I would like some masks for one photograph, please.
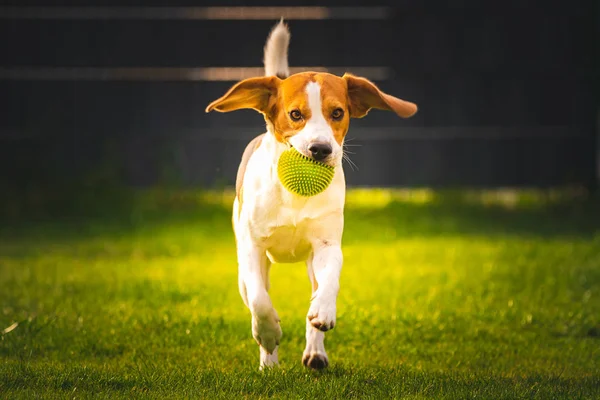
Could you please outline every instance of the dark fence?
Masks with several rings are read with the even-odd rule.
[[[285,7],[300,6],[304,8],[274,10],[267,8],[226,9],[242,2],[199,2],[179,4],[154,1],[142,6],[97,1],[95,7],[77,7],[64,1],[61,7],[43,7],[24,0],[0,8],[0,85],[2,117],[0,121],[0,166],[6,183],[15,184],[103,179],[144,186],[166,181],[186,185],[210,186],[232,183],[245,143],[265,129],[261,116],[248,110],[229,114],[203,113],[206,105],[226,91],[233,81],[209,80],[228,72],[214,67],[261,67],[263,44],[278,12],[300,16],[288,19],[292,34],[289,63],[294,67],[317,66],[367,74],[385,91],[417,103],[420,111],[413,119],[401,120],[389,113],[374,110],[366,119],[353,121],[349,135],[349,150],[358,170],[346,166],[348,184],[366,186],[548,186],[570,184],[594,185],[596,181],[596,119],[598,103],[598,13],[593,2],[454,2],[372,2],[364,9],[356,2],[346,2],[345,8],[326,8],[327,3],[295,2]],[[260,6],[278,5],[263,0]],[[241,70],[230,70],[234,78]]]

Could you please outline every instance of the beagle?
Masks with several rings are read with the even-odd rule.
[[[268,295],[270,263],[291,263],[305,261],[312,286],[312,297],[306,320],[306,346],[302,359],[303,365],[320,370],[330,364],[324,346],[324,332],[334,328],[336,321],[336,304],[343,258],[341,247],[344,220],[345,180],[342,167],[343,145],[351,118],[362,118],[373,108],[392,111],[406,119],[417,112],[417,105],[383,93],[369,80],[348,74],[340,77],[326,73],[306,72],[290,75],[287,58],[290,33],[282,19],[271,31],[264,49],[265,76],[246,79],[235,84],[225,95],[208,105],[206,111],[227,112],[247,108],[260,112],[265,118],[267,131],[250,142],[243,154],[236,180],[236,196],[233,206],[233,225],[237,250],[239,291],[252,316],[252,334],[260,348],[260,369],[278,364],[278,347],[282,334],[279,317]],[[278,180],[277,167],[279,157],[290,146],[307,156],[336,168],[330,187],[314,197],[301,197],[286,190]]]

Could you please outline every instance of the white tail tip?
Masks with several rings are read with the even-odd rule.
[[[274,27],[268,37],[264,49],[264,58],[265,76],[277,76],[283,79],[289,77],[288,54],[288,49],[291,35],[287,26],[282,18]]]

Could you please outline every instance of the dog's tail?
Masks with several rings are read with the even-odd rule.
[[[276,76],[282,79],[289,77],[288,54],[288,48],[291,36],[287,26],[284,22],[282,18],[278,24],[274,26],[274,27],[269,35],[264,48],[264,58],[265,76]]]

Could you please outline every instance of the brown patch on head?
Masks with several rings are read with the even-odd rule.
[[[305,72],[293,75],[281,82],[278,91],[278,98],[274,106],[267,115],[267,120],[278,141],[284,142],[301,130],[311,118],[314,112],[321,112],[332,129],[336,141],[341,144],[348,130],[349,124],[348,99],[346,81],[340,77],[326,73]],[[310,109],[306,87],[309,82],[317,82],[321,89],[321,99],[322,107],[320,111]],[[291,118],[290,113],[294,110],[298,110],[302,116],[301,120],[296,121]],[[341,118],[337,115],[341,109]]]
[[[285,142],[291,137],[304,128],[307,122],[311,117],[311,111],[308,104],[308,99],[305,91],[306,85],[314,78],[314,73],[300,73],[291,76],[281,82],[277,94],[277,98],[269,112],[265,115],[267,123],[278,141]],[[299,111],[302,118],[296,121],[291,118],[290,113],[295,110]]]
[[[322,114],[332,130],[337,143],[341,145],[348,130],[350,118],[362,118],[373,108],[391,111],[404,118],[410,117],[416,113],[417,107],[414,103],[408,102],[384,93],[374,84],[366,79],[346,74],[343,78],[327,73],[304,72],[282,79],[272,76],[246,79],[233,86],[224,96],[210,104],[205,111],[215,111],[226,112],[244,108],[252,108],[263,114],[268,125],[278,141],[286,142],[303,128],[316,110],[310,110],[306,86],[309,82],[315,82],[319,84],[321,92]],[[289,114],[294,110],[302,118],[294,118]]]

